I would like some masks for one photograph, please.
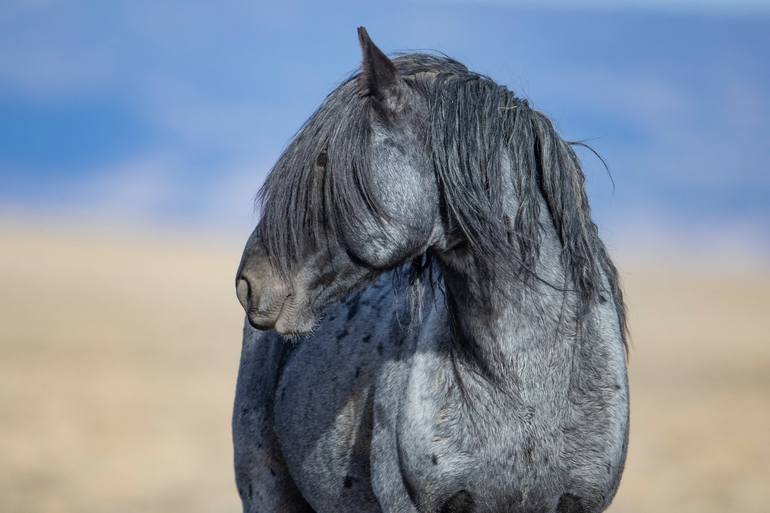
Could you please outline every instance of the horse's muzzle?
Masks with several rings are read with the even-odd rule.
[[[259,280],[254,274],[247,271],[241,271],[236,278],[236,293],[239,301],[246,313],[250,324],[257,329],[263,330],[274,329],[289,294],[289,288],[279,280],[275,279],[267,280]]]

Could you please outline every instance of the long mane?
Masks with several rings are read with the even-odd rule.
[[[626,317],[618,275],[592,221],[580,163],[570,144],[561,139],[547,117],[529,107],[527,101],[516,97],[509,89],[447,57],[422,54],[405,54],[392,59],[407,86],[416,89],[428,103],[431,117],[425,144],[431,155],[442,204],[453,224],[463,233],[482,273],[491,280],[503,273],[525,281],[537,278],[533,270],[539,256],[542,232],[539,222],[541,198],[545,201],[562,246],[562,261],[584,312],[593,302],[613,299],[625,339]],[[362,210],[383,214],[371,194],[368,150],[371,133],[368,99],[359,97],[356,86],[356,74],[337,87],[299,130],[274,167],[260,191],[262,218],[259,227],[274,266],[287,273],[303,254],[324,237],[338,238]],[[512,168],[519,205],[514,220],[506,217],[503,210],[505,172]],[[321,151],[328,155],[325,172],[320,173],[316,162]]]

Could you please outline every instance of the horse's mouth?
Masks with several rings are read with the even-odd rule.
[[[254,328],[261,331],[274,330],[282,336],[289,338],[297,338],[310,334],[315,324],[314,317],[311,312],[305,312],[300,308],[289,304],[287,300],[282,306],[278,315],[266,315],[255,310],[251,310],[247,311],[247,318],[250,325]]]
[[[287,317],[280,316],[275,327],[276,332],[285,337],[292,338],[297,338],[311,334],[315,326],[315,322],[313,316],[309,314],[308,315]]]
[[[247,318],[250,325],[255,329],[262,331],[266,331],[274,328],[275,324],[274,320],[267,317],[254,310],[248,310],[247,313]]]

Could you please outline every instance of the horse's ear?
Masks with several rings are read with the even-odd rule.
[[[396,95],[399,79],[399,75],[393,62],[373,43],[364,27],[358,27],[357,31],[363,55],[363,60],[361,72],[358,78],[358,92],[361,97],[371,96],[382,101],[390,99]]]

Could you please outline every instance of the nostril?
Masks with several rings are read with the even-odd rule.
[[[236,284],[236,292],[238,299],[244,310],[248,310],[249,304],[249,298],[251,289],[248,281],[244,278],[238,278]]]
[[[247,314],[248,320],[252,327],[264,330],[273,328],[281,314],[288,293],[286,284],[280,280],[268,275],[250,270],[238,272],[235,280],[236,294],[241,305]]]

